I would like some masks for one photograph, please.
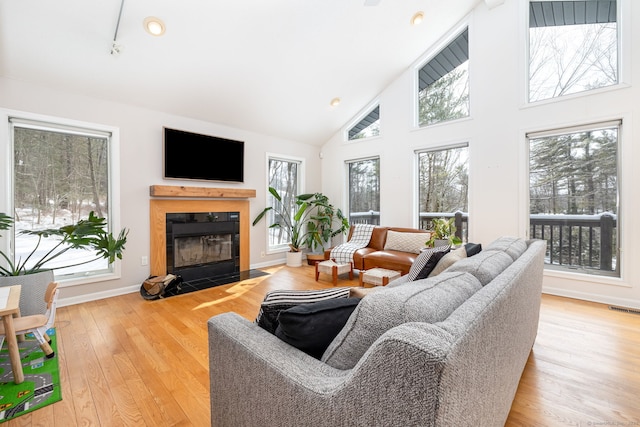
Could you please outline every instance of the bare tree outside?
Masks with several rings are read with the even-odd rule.
[[[533,238],[545,238],[548,242],[547,264],[565,265],[588,270],[599,270],[619,271],[617,263],[617,246],[618,184],[618,127],[609,127],[530,139],[529,144],[530,213]],[[612,259],[601,260],[606,256]]]
[[[292,216],[296,209],[295,198],[299,191],[298,185],[299,179],[299,168],[300,162],[296,161],[271,158],[269,160],[269,186],[275,188],[282,199],[283,206],[290,211]],[[268,228],[269,248],[286,247],[291,240],[290,228],[285,226]],[[276,218],[277,210],[274,209],[268,212],[267,223],[270,224],[281,223],[281,218]],[[274,206],[276,200],[270,193],[268,196],[268,206]]]
[[[469,116],[469,76],[468,72],[469,60],[469,34],[467,27],[460,33],[454,39],[423,66],[418,70],[418,125],[426,126],[446,121],[453,120]]]
[[[457,211],[468,212],[468,147],[456,147],[456,148],[428,151],[418,153],[418,184],[419,214],[438,213],[453,213]]]
[[[348,162],[348,168],[349,210],[349,219],[350,223],[364,223],[379,224],[380,204],[380,163],[378,158]]]
[[[63,131],[13,125],[14,167],[14,202],[16,259],[26,255],[33,246],[33,236],[19,234],[24,230],[37,230],[63,226],[88,218],[89,212],[94,211],[99,217],[108,217],[108,154],[109,138]],[[63,265],[68,264],[68,259],[86,256],[86,251],[76,251],[70,250],[60,258],[59,263]],[[83,270],[98,270],[107,267],[107,263],[99,261],[82,267]],[[76,273],[62,269],[55,272],[58,275]]]
[[[548,241],[547,264],[598,274],[619,274],[619,265],[617,257],[619,228],[617,220],[618,210],[618,125],[607,127],[603,129],[594,126],[583,131],[569,131],[560,135],[529,138],[530,208],[531,237],[542,238]],[[617,2],[609,0],[588,1],[530,1],[529,6],[529,98],[531,102],[558,97],[613,85],[618,82],[618,43]]]
[[[455,69],[418,93],[419,122],[420,126],[426,126],[445,121],[458,119],[469,116],[468,60]]]
[[[348,139],[354,140],[367,138],[380,135],[380,125],[379,120],[377,120],[353,136]]]
[[[599,22],[576,24],[566,23],[566,18],[560,23],[549,19],[530,22],[529,37],[529,101],[532,102],[613,85],[618,82],[618,27],[614,12],[607,22]],[[553,2],[536,2],[551,8]],[[585,3],[583,2],[562,2],[566,3]],[[611,2],[606,2],[609,8]]]
[[[347,140],[354,140],[363,139],[380,135],[380,106],[377,105],[347,131]]]

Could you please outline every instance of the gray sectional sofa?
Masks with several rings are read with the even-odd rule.
[[[273,335],[234,313],[226,313],[210,318],[209,323],[211,424],[218,427],[233,426],[500,426],[505,424],[522,373],[537,334],[545,245],[544,241],[526,241],[515,238],[501,238],[490,244],[477,255],[457,261],[437,276],[409,283],[402,277],[390,285],[363,298],[341,331],[318,360],[285,343]]]

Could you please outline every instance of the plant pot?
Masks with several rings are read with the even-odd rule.
[[[434,247],[445,246],[449,244],[449,240],[447,239],[436,239],[434,242]]]
[[[20,305],[20,312],[21,316],[41,314],[45,314],[46,310],[46,304],[44,300],[45,293],[49,283],[54,281],[54,275],[52,270],[45,270],[37,273],[15,276],[0,276],[0,287],[17,285],[21,285]]]
[[[300,267],[302,264],[302,252],[287,252],[286,255],[286,265],[290,267]]]
[[[316,264],[314,263],[320,262],[325,260],[324,253],[320,254],[315,254],[311,253],[306,255],[307,259],[307,263],[312,266]]]

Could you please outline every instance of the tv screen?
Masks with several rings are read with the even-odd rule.
[[[163,153],[164,161],[164,178],[171,179],[181,179],[236,182],[244,182],[244,142],[178,130],[164,127],[164,149]]]

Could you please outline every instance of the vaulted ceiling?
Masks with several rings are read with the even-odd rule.
[[[0,4],[0,76],[73,93],[130,104],[310,144],[321,145],[340,129],[469,12],[481,0],[173,0],[3,0]],[[159,38],[144,32],[143,20],[149,16],[160,17],[166,25],[166,33]],[[417,11],[424,11],[424,21],[418,26],[410,26],[410,20]],[[116,29],[120,54],[110,54]],[[342,98],[339,107],[329,106],[334,97]]]

